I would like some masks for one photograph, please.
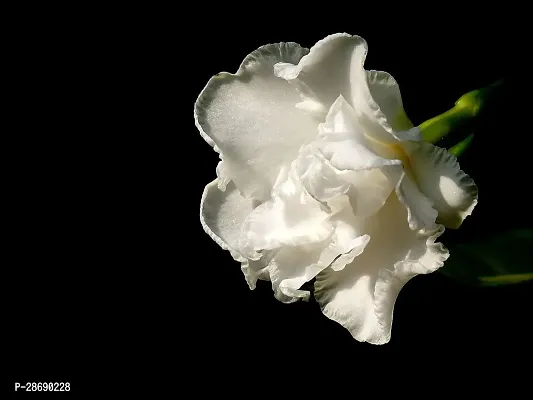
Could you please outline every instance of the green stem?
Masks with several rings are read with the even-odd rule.
[[[467,136],[467,137],[448,149],[448,151],[457,157],[459,157],[470,147],[472,142],[474,138],[474,134],[473,133]]]
[[[488,286],[502,284],[513,284],[525,282],[533,279],[533,273],[526,273],[524,274],[514,274],[495,276],[484,276],[479,278],[480,282],[484,285]]]
[[[428,120],[419,125],[422,133],[422,139],[427,142],[434,143],[438,141],[447,135],[453,130],[478,116],[486,104],[489,97],[503,84],[503,79],[483,88],[469,92],[461,96],[456,102],[454,107],[442,114]]]

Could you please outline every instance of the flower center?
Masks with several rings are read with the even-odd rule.
[[[383,158],[390,159],[397,159],[401,161],[405,165],[410,166],[409,158],[407,154],[401,145],[397,144],[386,143],[378,140],[364,133],[365,141],[368,146],[374,153]]]
[[[388,143],[382,142],[370,136],[365,134],[364,136],[367,144],[369,148],[373,151],[379,156],[383,158],[400,160],[402,162],[403,168],[406,174],[412,179],[417,182],[416,178],[413,172],[411,163],[410,158],[406,151],[402,145],[398,143]]]

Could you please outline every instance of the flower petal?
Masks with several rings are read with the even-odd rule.
[[[382,168],[363,169],[358,171],[337,169],[319,152],[313,152],[310,145],[303,151],[295,164],[300,181],[310,195],[315,199],[323,204],[326,208],[330,208],[332,200],[344,194],[348,194],[351,207],[355,215],[362,218],[368,217],[376,213],[385,203],[389,195],[394,189],[401,174],[401,166],[397,165],[388,166],[386,165]],[[398,168],[397,174],[393,173],[392,168]]]
[[[449,228],[458,228],[466,217],[471,214],[477,202],[478,196],[478,189],[471,177],[462,171],[456,157],[444,149],[424,142],[409,145],[416,149],[410,153],[410,165],[421,191],[432,200],[438,213],[438,221]]]
[[[319,125],[319,140],[316,145],[333,166],[339,169],[360,170],[382,167],[388,165],[400,165],[401,161],[392,159],[388,159],[380,157],[372,150],[368,146],[365,137],[365,126],[363,120],[341,95],[335,101],[330,108],[324,123]]]
[[[370,239],[369,235],[361,235],[359,231],[360,226],[351,209],[347,196],[341,196],[332,201],[332,213],[328,221],[332,227],[332,234],[323,241],[295,246],[284,246],[275,254],[269,267],[269,272],[276,298],[282,302],[289,303],[300,300],[308,301],[310,293],[300,289],[303,284],[313,279],[316,275],[329,266],[335,270],[340,270],[362,252]]]
[[[258,206],[246,218],[243,224],[242,232],[239,242],[239,247],[242,254],[251,259],[258,259],[262,250],[271,250],[286,246],[295,246],[320,242],[326,239],[332,233],[332,227],[327,221],[329,215],[321,204],[309,195],[293,171],[289,172],[282,170],[279,179],[272,192],[272,199]]]
[[[406,131],[414,127],[404,111],[402,99],[398,83],[389,73],[382,71],[369,70],[367,73],[368,86],[372,97],[379,106],[381,110],[385,115],[390,125],[394,131]]]
[[[404,172],[396,187],[396,193],[399,199],[407,209],[408,213],[407,217],[410,228],[413,230],[427,229],[432,230],[436,228],[436,221],[438,213],[435,209],[432,201],[422,192],[420,190],[417,185],[409,175]]]
[[[275,252],[264,252],[259,260],[247,260],[241,263],[241,270],[243,273],[250,289],[253,290],[256,288],[257,281],[260,280],[269,281],[270,277],[269,266],[272,258]]]
[[[238,249],[238,242],[242,225],[245,219],[254,210],[254,202],[241,196],[239,192],[235,187],[233,183],[228,184],[225,191],[221,191],[218,187],[218,178],[208,184],[205,188],[201,199],[200,210],[200,217],[201,223],[206,233],[220,246],[225,250],[230,251],[231,255],[238,261],[245,261]]]
[[[325,122],[319,126],[319,139],[300,152],[299,171],[300,179],[311,195],[320,201],[326,201],[337,195],[348,193],[354,213],[359,217],[368,217],[378,211],[383,205],[401,176],[401,161],[396,159],[386,159],[375,154],[369,147],[362,127],[359,123],[359,117],[343,97],[339,96],[330,109]]]
[[[317,132],[317,126],[307,114],[294,106],[300,101],[299,93],[284,80],[273,76],[273,65],[278,62],[288,62],[297,63],[308,51],[294,43],[279,43],[264,46],[253,52],[244,60],[236,74],[221,73],[212,78],[200,95],[195,105],[195,122],[203,138],[221,154],[222,164],[217,169],[222,186],[230,180],[234,181],[236,186],[245,196],[264,201],[269,198],[270,192],[281,167],[294,159],[303,143],[314,137]]]
[[[406,209],[393,193],[385,205],[374,217],[367,220],[366,233],[370,235],[370,241],[362,253],[340,271],[335,271],[330,268],[324,270],[317,277],[315,284],[315,296],[324,314],[347,328],[355,339],[376,344],[383,344],[390,340],[394,303],[399,292],[405,283],[416,274],[432,272],[442,266],[449,253],[441,244],[434,244],[435,239],[443,232],[442,227],[432,232],[411,230],[406,222]]]
[[[369,240],[368,236],[365,235],[354,238],[350,241],[349,247],[344,248],[333,238],[330,243],[325,243],[310,245],[303,245],[295,248],[289,247],[285,247],[280,250],[273,259],[273,263],[269,267],[270,277],[276,298],[285,303],[291,303],[300,300],[308,301],[310,294],[308,291],[300,289],[303,284],[314,278],[322,271],[330,265],[337,270],[341,269],[363,251]]]
[[[276,64],[274,70],[276,75],[294,84],[301,91],[303,102],[299,107],[315,111],[320,119],[324,117],[335,100],[341,95],[351,100],[351,91],[352,69],[356,66],[363,66],[367,51],[367,45],[364,39],[358,36],[354,36],[344,33],[330,35],[316,43],[311,49],[308,55],[304,56],[298,64],[287,62]]]
[[[346,193],[350,188],[350,184],[347,180],[343,179],[343,172],[335,168],[329,162],[320,152],[314,151],[310,146],[306,146],[302,151],[297,161],[294,165],[297,174],[300,181],[308,193],[314,198],[323,204],[328,201]]]
[[[276,75],[295,85],[302,95],[302,102],[296,106],[309,112],[319,119],[323,119],[330,107],[339,95],[343,96],[361,117],[361,122],[365,128],[365,134],[382,143],[396,142],[403,139],[401,134],[393,130],[392,126],[396,121],[389,122],[387,116],[380,108],[378,100],[383,103],[386,111],[391,111],[391,106],[383,96],[390,95],[394,98],[392,102],[397,104],[399,91],[393,84],[394,80],[390,79],[385,80],[385,73],[371,73],[371,82],[364,67],[367,51],[367,44],[363,38],[343,33],[331,35],[316,43],[307,55],[303,57],[297,66],[287,62],[275,64],[274,69]],[[372,85],[378,99],[373,99],[373,93],[368,85]],[[409,134],[418,133],[420,131],[416,129]]]
[[[296,173],[298,162],[294,162],[292,171],[282,170],[273,191],[273,198],[254,209],[244,220],[239,241],[239,252],[248,259],[260,261],[267,266],[265,270],[270,276],[275,296],[280,301],[290,303],[301,299],[307,300],[310,293],[299,289],[303,284],[313,278],[321,271],[331,265],[335,268],[341,268],[363,250],[368,240],[359,233],[357,222],[346,195],[331,199],[331,207],[326,207],[310,195],[302,184]],[[251,271],[248,267],[245,274]]]
[[[225,192],[219,189],[220,183],[217,179],[205,186],[201,201],[200,210],[200,217],[201,223],[206,233],[219,245],[225,250],[228,250],[234,259],[242,263],[241,267],[250,288],[255,289],[257,279],[269,280],[269,275],[266,270],[272,254],[264,254],[260,260],[248,260],[241,253],[238,248],[239,239],[243,223],[245,219],[253,210],[255,205],[255,201],[242,197],[232,182],[228,183]]]

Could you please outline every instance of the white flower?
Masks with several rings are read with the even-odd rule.
[[[261,47],[246,58],[236,74],[220,73],[210,80],[195,104],[195,122],[205,140],[221,155],[216,180],[207,185],[201,200],[201,222],[206,232],[240,263],[250,288],[254,289],[258,279],[271,280],[276,299],[288,303],[310,297],[301,286],[316,277],[314,294],[325,315],[346,327],[357,340],[378,344],[389,342],[395,300],[401,288],[412,276],[432,272],[441,267],[448,256],[447,250],[435,241],[443,232],[444,226],[457,228],[477,203],[477,188],[450,153],[420,140],[420,130],[412,126],[404,112],[398,84],[388,73],[377,71],[366,71],[363,66],[367,51],[366,41],[357,36],[334,34],[320,41],[309,51],[294,43],[271,44]]]

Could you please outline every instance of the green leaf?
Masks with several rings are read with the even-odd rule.
[[[506,232],[481,241],[457,245],[450,247],[450,257],[440,270],[443,274],[468,284],[491,286],[511,284],[533,280],[533,230],[527,229],[519,229]]]

